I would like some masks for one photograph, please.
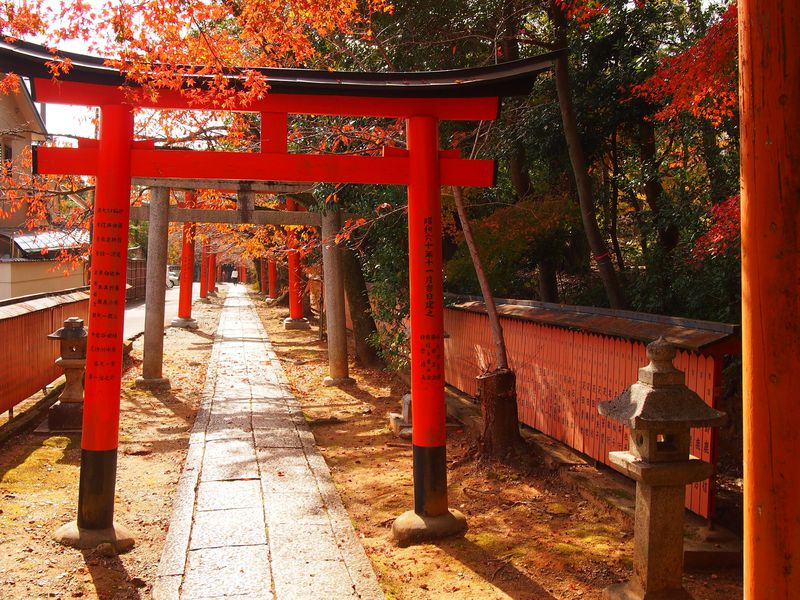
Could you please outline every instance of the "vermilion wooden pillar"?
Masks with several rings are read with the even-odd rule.
[[[289,284],[290,318],[294,320],[299,320],[303,318],[302,303],[302,273],[300,265],[300,259],[298,251],[294,248],[290,247],[287,254]]]
[[[240,268],[240,272],[242,277],[242,283],[246,284],[247,282],[247,271],[246,264],[242,263]]]
[[[194,268],[195,242],[195,223],[187,222],[183,224],[182,241],[181,266],[179,296],[178,317],[171,322],[172,326],[191,328],[195,328],[198,324],[192,317],[192,299]],[[190,208],[194,205],[195,196],[194,192],[186,191],[183,205]]]
[[[439,160],[438,121],[431,117],[414,117],[407,120],[407,135],[410,165],[410,181],[408,187],[408,202],[411,362],[412,426],[414,497],[414,510],[403,514],[393,523],[393,534],[402,545],[429,539],[464,533],[466,529],[466,520],[459,512],[448,510],[446,466],[446,442],[444,384],[443,307],[441,240],[442,236]]]
[[[131,154],[133,123],[131,108],[123,105],[107,105],[100,108],[100,130],[94,214],[94,237],[91,249],[91,274],[88,333],[82,432],[80,476],[77,520],[62,527],[54,535],[63,543],[83,548],[94,547],[103,542],[113,543],[119,550],[126,550],[133,546],[133,539],[127,531],[114,523],[114,503],[119,427],[122,356],[131,175]]]
[[[214,293],[216,290],[216,252],[212,252],[209,246],[208,256],[207,277],[207,293],[210,294]]]
[[[302,273],[299,253],[296,248],[296,236],[292,230],[287,230],[286,238],[287,246],[288,279],[289,291],[289,307],[290,311],[289,318],[284,321],[284,327],[287,329],[309,329],[308,321],[303,317],[302,300]],[[296,202],[290,198],[286,198],[286,209],[292,211],[297,209]]]
[[[266,261],[267,261],[266,257],[260,257],[259,260],[259,282],[260,286],[259,290],[261,294],[267,294],[267,288]]]
[[[208,241],[204,240],[201,244],[201,258],[200,281],[200,298],[203,299],[207,298],[208,290],[208,263],[209,259],[208,250]]]
[[[740,127],[741,133],[743,413],[744,429],[744,596],[749,600],[787,600],[800,597],[800,403],[797,390],[800,373],[800,113],[800,4],[795,0],[739,0]]]
[[[274,259],[270,256],[268,259],[268,290],[269,298],[277,298],[277,269],[276,264]]]

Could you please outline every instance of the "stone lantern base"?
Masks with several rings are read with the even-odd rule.
[[[303,318],[299,319],[286,318],[283,323],[285,330],[306,330],[310,329],[310,325],[307,319]]]
[[[50,431],[80,431],[82,427],[83,409],[83,404],[79,403],[58,401],[48,410],[47,426]]]
[[[612,585],[604,590],[604,596],[610,600],[692,600],[692,596],[683,589],[674,589],[667,591],[646,593],[632,581],[624,583]]]

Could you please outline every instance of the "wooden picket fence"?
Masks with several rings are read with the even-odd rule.
[[[687,385],[710,405],[716,407],[721,393],[724,354],[737,352],[738,336],[735,326],[627,312],[527,302],[521,305],[502,300],[499,309],[511,367],[516,373],[520,421],[607,465],[609,451],[627,449],[627,428],[598,414],[597,403],[613,398],[638,379],[638,369],[647,364],[646,344],[661,335],[678,347],[675,366],[685,372]],[[494,368],[494,349],[488,320],[482,303],[470,301],[445,308],[445,373],[447,383],[474,397],[477,392],[476,376]],[[708,480],[687,486],[686,507],[705,517],[713,515],[713,482]],[[692,454],[716,464],[716,432],[708,427],[692,430]]]
[[[54,362],[60,354],[60,344],[46,337],[60,328],[67,317],[79,317],[88,322],[89,293],[83,288],[54,294],[44,294],[11,299],[0,304],[0,338],[3,342],[0,346],[0,412],[6,411],[35,393],[59,377],[63,372]]]

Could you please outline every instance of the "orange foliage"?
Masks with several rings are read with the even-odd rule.
[[[136,3],[107,1],[96,7],[84,0],[62,2],[59,10],[38,1],[4,4],[0,9],[0,33],[8,39],[36,36],[44,37],[54,53],[52,68],[54,77],[69,69],[69,62],[58,56],[55,49],[66,40],[80,40],[86,45],[88,53],[106,57],[109,65],[117,67],[133,83],[146,86],[151,94],[160,89],[180,89],[199,105],[226,108],[264,96],[269,84],[256,67],[301,65],[314,55],[313,38],[336,32],[352,33],[355,26],[367,24],[367,16],[373,12],[393,10],[387,0],[317,0],[313,2],[306,0],[213,0],[208,1],[164,0],[142,0]],[[239,87],[231,81],[230,74],[236,74],[244,83]]]
[[[59,5],[35,0],[0,5],[0,32],[8,41],[17,38],[45,39],[54,56],[48,68],[56,78],[70,70],[71,61],[58,55],[57,48],[69,39],[82,41],[88,54],[102,56],[142,90],[134,92],[156,97],[160,90],[180,90],[194,106],[225,111],[262,97],[268,92],[269,82],[257,68],[273,66],[301,66],[313,56],[315,38],[338,32],[352,34],[359,27],[370,35],[368,17],[374,11],[391,12],[389,0],[213,0],[203,1],[169,0],[141,0],[134,3],[108,0],[102,3],[74,0]],[[139,111],[137,118],[137,137],[159,138],[168,146],[251,151],[260,143],[257,126],[246,114],[199,113],[195,111]],[[197,239],[210,239],[219,250],[240,257],[258,257],[277,253],[286,245],[286,232],[282,228],[229,225],[198,226]],[[327,152],[377,153],[393,132],[393,127],[367,126],[363,128],[347,123],[335,127],[320,145]],[[233,208],[236,201],[229,195],[205,191],[198,196],[196,205],[201,208]],[[310,252],[316,242],[316,231],[310,227],[287,228],[302,254]],[[36,208],[36,197],[47,197],[41,192],[53,183],[51,178],[28,178],[24,199]],[[16,89],[20,82],[12,73],[0,81],[0,92]],[[300,129],[290,127],[290,141],[302,145],[304,136]],[[276,200],[260,198],[257,202],[274,204]]]
[[[32,231],[57,228],[65,231],[90,229],[91,214],[84,195],[94,187],[84,178],[64,176],[36,177],[31,175],[32,156],[30,147],[26,147],[20,154],[10,161],[5,161],[0,172],[0,218],[6,218],[24,209],[25,213],[24,227]],[[80,260],[88,248],[85,245],[74,249],[62,250],[58,256],[58,268],[67,274],[81,264]]]
[[[692,260],[696,263],[724,255],[732,250],[737,256],[740,252],[741,237],[740,208],[740,195],[735,195],[715,205],[711,206],[709,210],[710,222],[709,230],[695,240],[691,252]]]
[[[634,95],[663,106],[654,114],[657,120],[674,124],[684,113],[706,121],[718,128],[724,119],[732,117],[737,105],[737,7],[732,3],[722,17],[695,45],[683,52],[665,59],[650,78],[631,89]]]
[[[555,0],[555,4],[565,14],[567,18],[575,20],[578,25],[581,29],[588,29],[593,19],[600,15],[608,13],[608,8],[604,6],[602,0]]]

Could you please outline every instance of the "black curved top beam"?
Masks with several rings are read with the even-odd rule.
[[[429,72],[354,72],[275,68],[255,68],[265,75],[273,92],[280,93],[408,98],[461,97],[499,97],[525,95],[529,93],[538,74],[551,68],[555,60],[567,50],[558,50],[530,58],[483,67]],[[73,67],[60,79],[77,82],[120,86],[131,84],[118,69],[106,65],[103,58],[61,51],[55,58],[44,46],[21,41],[12,42],[0,41],[0,71],[28,77],[48,78],[52,75],[45,63],[69,58]],[[232,69],[228,76],[234,84],[242,80],[238,69]],[[203,77],[191,76],[196,81],[202,81]]]

